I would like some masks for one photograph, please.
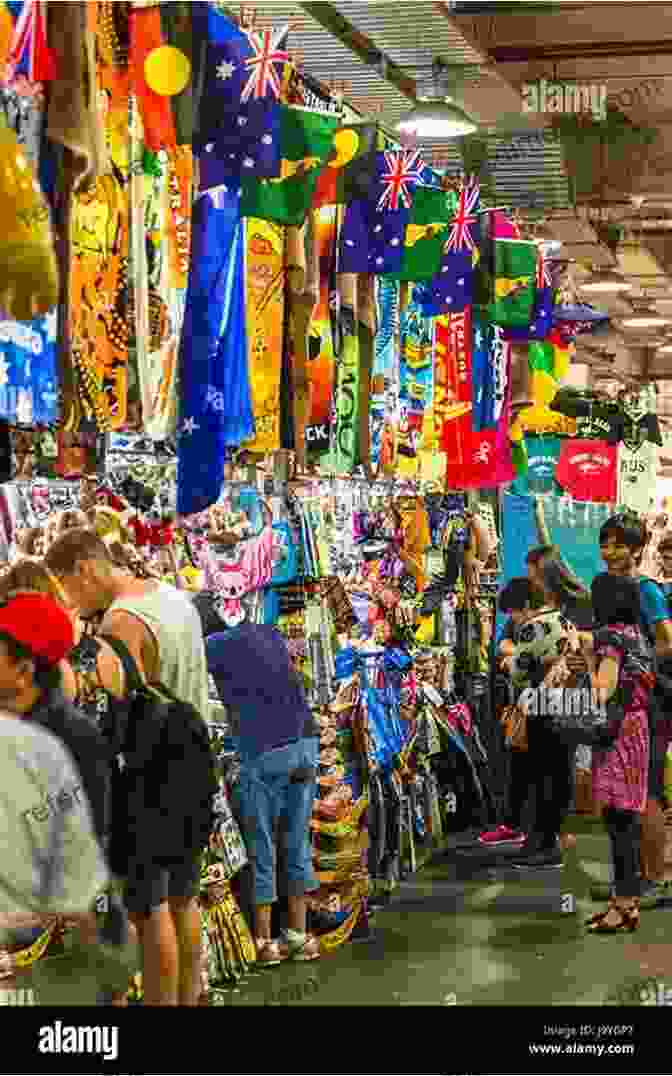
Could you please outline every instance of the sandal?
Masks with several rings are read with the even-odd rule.
[[[278,942],[261,939],[257,939],[255,943],[257,952],[257,965],[259,968],[268,967],[275,967],[280,965],[285,962],[289,957],[285,955],[284,948]]]
[[[293,945],[285,936],[279,946],[280,950],[283,954],[283,959],[299,963],[310,962],[320,959],[321,955],[320,947],[318,939],[311,935],[306,935],[305,940],[301,943],[297,945]]]
[[[589,932],[593,934],[612,935],[623,933],[633,933],[638,930],[640,923],[640,909],[636,903],[627,908],[623,908],[613,904],[604,915],[594,917],[589,924]],[[617,911],[620,917],[620,922],[612,925],[605,922],[612,911]]]

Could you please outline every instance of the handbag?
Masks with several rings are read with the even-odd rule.
[[[506,707],[502,713],[501,718],[506,744],[510,749],[525,752],[529,751],[528,734],[528,715],[519,705],[511,705]]]

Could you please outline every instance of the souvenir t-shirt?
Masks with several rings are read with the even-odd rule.
[[[630,450],[634,451],[646,442],[663,448],[663,441],[659,421],[655,412],[647,410],[638,404],[631,405],[625,404],[612,423],[612,433],[609,439],[611,443],[616,444],[622,443]]]
[[[512,492],[520,496],[549,494],[557,491],[556,472],[563,443],[559,438],[553,437],[544,438],[528,437],[526,441],[528,456],[528,473],[518,478],[513,485]]]
[[[617,449],[603,441],[572,441],[563,444],[556,474],[557,481],[575,501],[597,503],[615,503],[617,496],[617,472],[618,456]]]
[[[618,450],[619,456],[618,471],[619,475],[618,496],[618,503],[620,507],[629,509],[639,514],[646,515],[650,509],[656,486],[659,449],[656,445],[647,440],[634,452],[623,443]]]

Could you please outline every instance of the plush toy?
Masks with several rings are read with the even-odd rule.
[[[214,578],[217,595],[216,602],[216,609],[221,618],[229,628],[239,627],[245,620],[247,615],[242,604],[242,598],[249,592],[250,586],[248,577],[243,571],[240,565],[234,565],[230,567],[220,566]]]

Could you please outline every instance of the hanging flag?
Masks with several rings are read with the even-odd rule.
[[[405,238],[403,263],[398,279],[409,282],[431,281],[440,271],[443,253],[453,215],[453,197],[440,189],[429,189],[425,187],[418,187],[414,193],[413,202]]]
[[[536,297],[531,322],[527,327],[517,328],[513,327],[505,329],[505,338],[513,342],[536,341],[545,341],[553,329],[554,319],[554,303],[555,293],[551,265],[545,256],[543,250],[539,250],[539,254],[536,285]]]
[[[244,228],[240,220],[238,192],[221,189],[200,197],[194,205],[191,268],[188,297],[180,351],[180,405],[178,455],[178,513],[185,517],[202,512],[217,502],[222,488],[226,450],[240,445],[255,433],[248,368],[245,307]]]
[[[47,32],[47,5],[45,0],[24,0],[21,10],[15,25],[8,58],[8,70],[7,81],[11,82],[24,67],[29,83],[36,84],[54,81],[58,76],[56,60],[54,54],[48,45]]]
[[[463,185],[454,208],[450,232],[443,249],[439,267],[429,286],[432,304],[439,313],[460,313],[474,302],[474,270],[480,258],[479,247],[481,241],[480,204],[481,188],[475,180]]]
[[[536,243],[514,240],[494,239],[494,299],[489,308],[490,319],[495,324],[503,328],[527,328],[531,323],[535,307],[538,263],[538,248]]]
[[[146,62],[151,53],[165,45],[163,33],[160,6],[131,10],[129,17],[130,48],[129,69],[132,91],[138,103],[143,129],[143,136],[147,149],[155,153],[176,148],[177,137],[170,97],[158,94],[148,84],[145,72]]]
[[[288,226],[302,226],[312,204],[318,180],[333,147],[333,137],[340,123],[336,118],[321,114],[293,109],[280,105],[281,168],[279,178],[256,180],[243,176],[241,210],[243,217],[253,217]]]
[[[280,175],[280,83],[283,68],[289,61],[289,56],[280,46],[287,34],[287,27],[260,35],[240,30],[231,22],[224,21],[220,24],[217,40],[208,44],[204,64],[203,91],[200,98],[195,147],[201,162],[201,189],[227,182],[232,176],[271,178]]]
[[[318,181],[313,204],[314,208],[330,205],[346,205],[355,200],[367,198],[372,187],[376,180],[377,168],[378,128],[377,124],[360,124],[341,127],[335,132],[332,155]]]
[[[418,184],[423,183],[425,167],[418,152],[398,151],[377,154],[376,178],[368,198],[353,202],[347,207],[341,237],[339,260],[340,271],[350,273],[398,274],[401,270],[404,257],[404,242],[414,196]]]

